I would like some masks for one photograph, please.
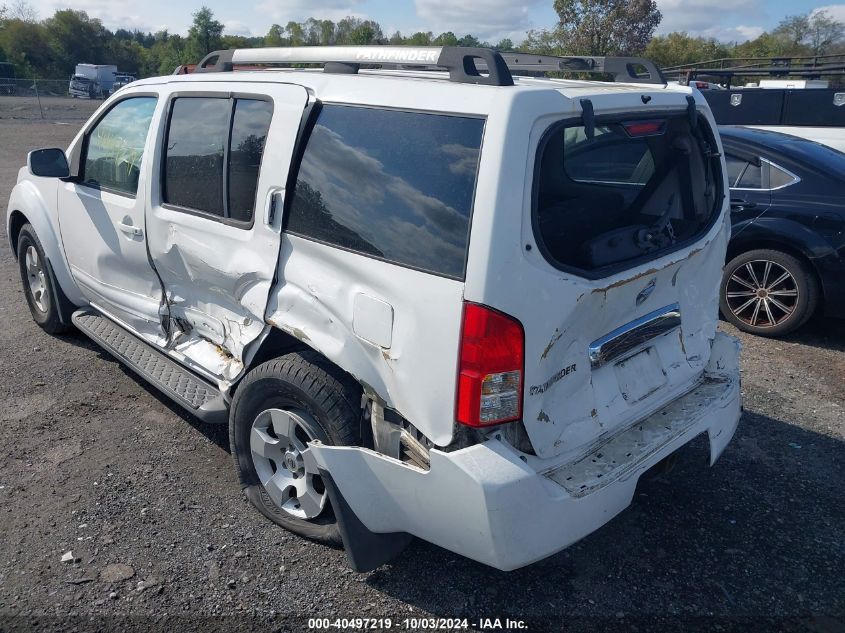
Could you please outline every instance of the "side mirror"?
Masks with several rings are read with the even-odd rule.
[[[70,173],[68,162],[66,157],[64,151],[58,148],[46,148],[29,152],[27,159],[27,165],[30,173],[36,176],[46,177],[65,178],[69,177]]]

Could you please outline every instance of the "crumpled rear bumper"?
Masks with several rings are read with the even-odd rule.
[[[711,358],[701,383],[693,390],[646,419],[604,441],[573,463],[538,467],[538,460],[525,461],[508,443],[495,439],[450,453],[432,450],[428,472],[364,448],[311,444],[311,453],[322,471],[329,473],[338,491],[363,526],[374,533],[408,533],[501,570],[513,570],[553,554],[598,529],[631,503],[640,474],[703,432],[708,432],[712,465],[734,435],[741,411],[737,340],[720,332],[714,341]]]

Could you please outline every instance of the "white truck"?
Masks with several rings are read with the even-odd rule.
[[[110,94],[118,71],[117,66],[111,65],[77,64],[69,85],[69,93],[71,97],[105,98]]]
[[[308,47],[217,51],[202,61],[195,73],[135,81],[104,102],[67,148],[31,152],[8,204],[7,230],[32,316],[48,333],[63,333],[74,325],[182,406],[203,420],[229,424],[232,456],[244,494],[264,516],[295,533],[327,543],[343,543],[355,570],[371,569],[395,555],[415,536],[505,571],[551,555],[597,529],[630,504],[640,475],[698,436],[708,437],[712,465],[730,442],[741,414],[737,340],[717,331],[718,291],[731,226],[722,144],[706,101],[696,89],[667,85],[656,67],[643,59],[555,58],[459,47]],[[618,83],[517,76],[520,72],[573,69],[614,74]],[[283,65],[274,71],[238,69],[255,65]]]

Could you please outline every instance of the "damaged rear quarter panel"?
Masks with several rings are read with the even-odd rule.
[[[293,235],[284,234],[277,285],[271,294],[266,321],[321,353],[356,379],[368,395],[400,413],[438,446],[451,442],[454,416],[457,358],[461,323],[463,283],[403,267],[324,245]],[[355,304],[359,294],[390,304],[394,313],[389,348],[380,347],[360,337],[353,329]]]

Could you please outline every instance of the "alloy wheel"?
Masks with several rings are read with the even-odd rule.
[[[319,474],[310,471],[306,464],[305,454],[308,449],[307,442],[314,438],[309,434],[304,418],[309,416],[306,412],[277,409],[268,409],[259,414],[253,424],[250,434],[250,446],[253,462],[258,476],[268,495],[281,510],[299,519],[314,519],[324,510],[327,500],[326,489]]]
[[[27,279],[31,296],[36,307],[41,313],[46,313],[49,308],[49,296],[45,270],[42,262],[34,245],[29,245],[26,250],[25,255],[25,263]]]
[[[744,323],[757,328],[770,328],[785,322],[793,316],[799,300],[799,289],[795,278],[789,270],[774,261],[764,260],[753,260],[740,265],[732,271],[725,288],[725,300],[733,315]]]

